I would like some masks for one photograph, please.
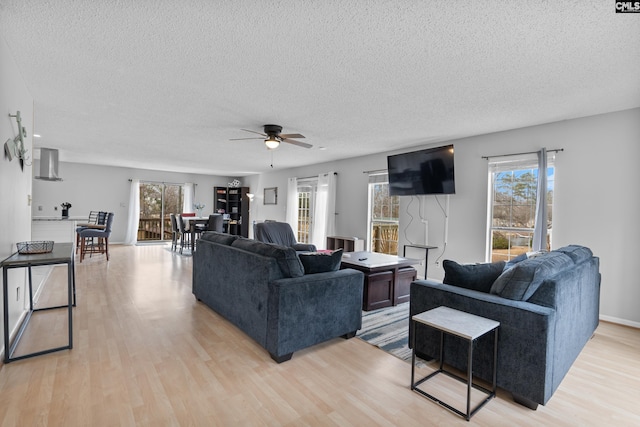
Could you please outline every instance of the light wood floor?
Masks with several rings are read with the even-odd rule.
[[[153,245],[136,247],[112,246],[111,262],[98,255],[77,265],[78,306],[74,309],[74,349],[7,364],[0,371],[0,426],[128,426],[132,425],[239,426],[414,426],[437,425],[534,426],[621,426],[640,425],[640,330],[603,322],[549,403],[533,411],[513,403],[509,394],[502,391],[468,422],[409,390],[410,365],[360,340],[336,339],[296,353],[290,361],[277,365],[262,348],[203,304],[196,302],[191,292],[192,258],[169,252],[168,246]],[[64,311],[37,313],[17,351],[23,352],[40,346],[65,342],[66,324]],[[64,267],[55,267],[48,281],[40,303],[59,302],[66,279]],[[447,395],[462,402],[464,397]]]

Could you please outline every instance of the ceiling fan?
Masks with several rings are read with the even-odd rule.
[[[254,131],[245,129],[241,129],[241,130],[252,133],[257,134],[262,136],[262,138],[253,137],[249,138],[235,138],[230,140],[263,139],[268,149],[272,150],[278,148],[281,142],[284,142],[306,148],[311,148],[312,145],[292,138],[306,138],[300,134],[281,134],[282,126],[270,124],[268,124],[264,126],[264,133]]]

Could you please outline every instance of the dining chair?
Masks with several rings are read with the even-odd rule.
[[[94,253],[98,253],[105,254],[108,262],[109,258],[109,238],[111,233],[114,214],[110,212],[106,216],[105,229],[86,228],[80,231],[80,261],[81,263],[88,252],[90,256]]]
[[[217,214],[211,214],[209,215],[209,219],[207,225],[207,231],[214,231],[222,233],[223,231],[224,225],[223,214],[219,214],[215,213]]]
[[[172,239],[171,250],[174,251],[177,249],[177,242],[179,238],[181,238],[178,227],[176,215],[173,213],[171,213],[170,216],[172,231]]]
[[[90,211],[87,223],[92,224],[97,224],[99,211]]]
[[[190,230],[185,229],[185,222],[183,218],[183,214],[178,214],[177,218],[176,216],[178,232],[180,236],[180,251],[181,255],[185,246],[189,244],[190,240],[190,234],[191,236]]]

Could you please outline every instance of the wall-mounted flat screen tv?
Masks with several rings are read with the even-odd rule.
[[[444,146],[406,153],[388,156],[388,171],[390,195],[396,195],[400,196],[407,195],[450,194],[455,194],[454,163],[454,152],[453,145]]]

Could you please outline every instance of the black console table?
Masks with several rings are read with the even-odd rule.
[[[1,262],[3,273],[4,333],[4,364],[14,361],[45,354],[61,350],[73,348],[72,307],[76,305],[75,286],[74,249],[72,243],[55,243],[52,252],[39,254],[25,254],[15,253]],[[62,308],[66,308],[68,312],[68,345],[39,351],[14,357],[13,354],[34,312]],[[41,308],[34,308],[33,295],[32,273],[31,268],[35,266],[55,265],[57,264],[67,264],[68,288],[68,299],[65,305]],[[29,304],[29,311],[21,325],[14,340],[10,344],[8,294],[8,270],[15,268],[28,268]]]
[[[424,278],[426,281],[427,277],[428,257],[429,250],[431,249],[435,249],[438,247],[434,246],[425,245],[413,244],[405,244],[403,250],[403,257],[406,257],[406,251],[407,247],[414,248],[422,249],[425,250],[425,261]]]

